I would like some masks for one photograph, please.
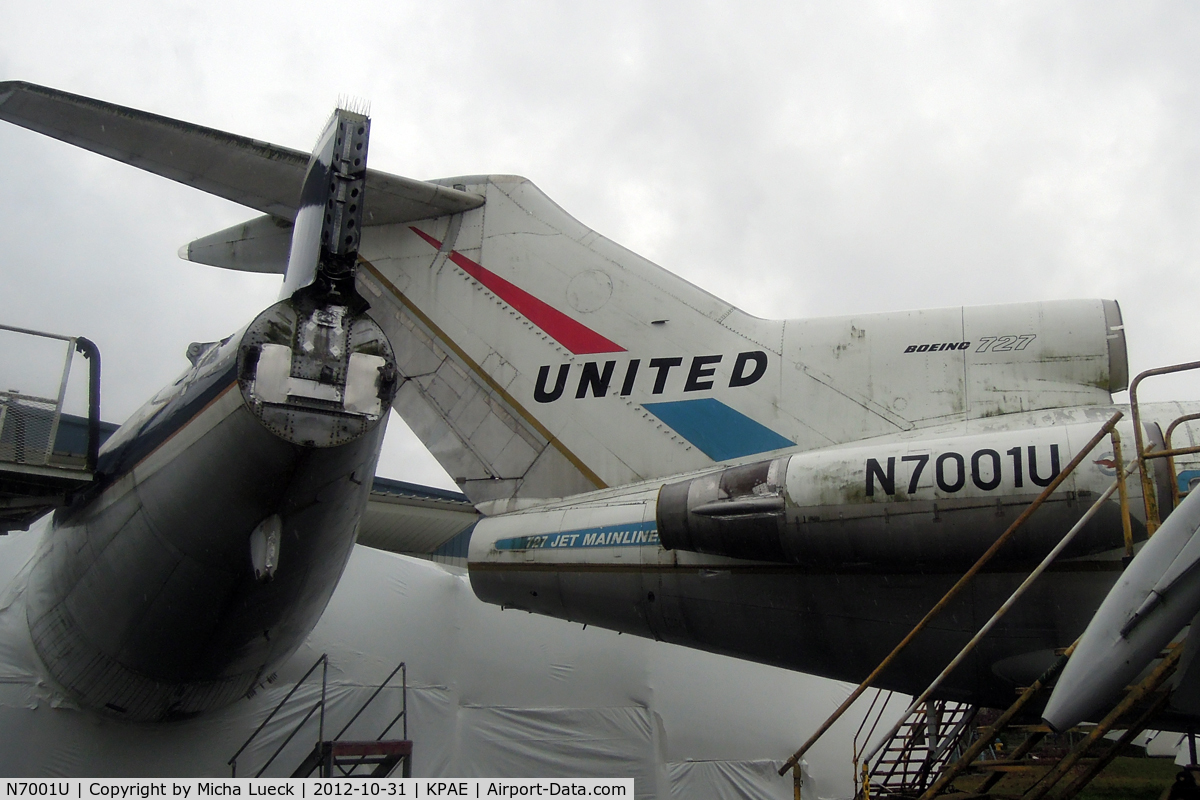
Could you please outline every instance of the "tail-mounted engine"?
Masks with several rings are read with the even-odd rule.
[[[658,497],[657,514],[658,533],[664,548],[749,559],[777,562],[790,561],[781,544],[785,531],[785,480],[788,458],[781,458],[732,468],[693,479],[663,486]]]

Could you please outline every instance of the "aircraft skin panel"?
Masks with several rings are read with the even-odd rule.
[[[958,578],[957,574],[916,573],[852,574],[794,568],[726,565],[722,568],[665,569],[633,568],[589,569],[579,566],[527,571],[519,576],[500,570],[486,576],[496,586],[507,584],[503,607],[536,613],[839,680],[857,682],[869,674]],[[1035,680],[1055,659],[1054,651],[1086,627],[1091,611],[1119,575],[1119,560],[1108,572],[1098,572],[1093,563],[1054,573],[1049,582],[1034,587],[953,674],[938,695],[1000,708],[1011,702],[1014,689]],[[913,694],[921,692],[988,618],[977,609],[998,607],[1025,577],[1024,572],[982,574],[968,599],[957,599],[943,613],[949,622],[933,626],[879,679],[878,687]],[[490,602],[499,602],[500,592],[484,596]]]
[[[370,262],[364,262],[358,277],[364,296],[376,298],[372,316],[397,346],[400,373],[407,378],[399,388],[394,406],[408,425],[475,503],[514,497],[525,480],[532,477],[541,496],[566,496],[591,490],[604,483],[559,442],[553,440],[548,430],[506,391],[517,372],[493,351],[479,365],[408,299],[402,290]],[[506,463],[493,463],[488,454],[506,456]],[[504,473],[504,465],[511,467],[515,458],[518,472]],[[475,437],[478,430],[489,434],[490,441],[482,435]]]
[[[988,417],[1051,408],[1110,403],[1111,392],[1124,388],[1123,375],[1113,382],[1110,364],[1110,329],[1104,323],[1104,301],[1059,301],[998,306],[941,309],[788,322],[787,347],[805,361],[800,371],[831,376],[828,381],[881,409],[879,413],[905,419],[910,426],[924,427],[955,419]],[[1024,334],[1001,335],[997,332],[1010,329]],[[926,354],[932,343],[945,349]]]
[[[309,159],[308,153],[24,82],[0,82],[0,118],[4,120],[289,221],[295,216],[299,194]],[[450,187],[369,170],[367,180],[367,204],[364,209],[365,224],[382,224],[423,219],[477,207],[483,200]]]

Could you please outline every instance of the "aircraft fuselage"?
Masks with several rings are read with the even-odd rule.
[[[473,587],[490,602],[857,683],[868,674],[1076,454],[1117,408],[1091,407],[991,418],[758,461],[750,459],[679,478],[593,494],[550,509],[533,509],[486,519],[475,528],[470,558]],[[1064,553],[944,684],[941,695],[993,706],[1008,705],[1015,687],[1028,685],[1080,634],[1122,570],[1124,546],[1119,504],[1106,502]],[[921,692],[1115,478],[1112,448],[1105,440],[879,680],[879,685],[913,694]],[[1130,480],[1134,540],[1145,541],[1140,484]],[[1162,426],[1189,409],[1167,404],[1144,408],[1144,419]],[[1132,442],[1128,419],[1117,428]]]
[[[33,643],[53,677],[84,705],[136,720],[170,719],[220,707],[247,693],[300,645],[322,613],[349,557],[369,492],[382,437],[389,386],[379,372],[392,360],[386,338],[373,322],[336,304],[285,300],[266,310],[245,329],[197,354],[192,369],[158,394],[116,432],[99,455],[98,488],[58,512],[31,565],[28,616]]]

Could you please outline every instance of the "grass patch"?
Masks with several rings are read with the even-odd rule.
[[[1081,800],[1158,800],[1172,784],[1179,769],[1170,758],[1148,758],[1118,757],[1077,796]],[[998,800],[1019,797],[1054,765],[1048,761],[1046,768],[1036,767],[1027,772],[1010,773],[991,790],[991,796]],[[959,791],[974,791],[987,777],[983,774],[962,775],[953,783]],[[1056,785],[1056,790],[1063,790],[1083,768],[1078,768]]]

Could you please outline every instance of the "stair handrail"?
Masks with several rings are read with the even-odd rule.
[[[319,666],[323,666],[321,694],[320,699],[294,728],[292,732],[276,750],[255,776],[259,777],[282,751],[318,708],[320,709],[320,738],[323,739],[324,713],[326,702],[328,662],[328,653],[323,653],[303,675],[228,761],[227,764],[231,766],[231,777],[236,777],[237,759],[255,739],[315,670]]]
[[[891,691],[881,690],[877,691],[861,721],[852,741],[852,764],[859,765],[859,743],[863,730],[874,713],[875,719],[865,737],[863,737],[864,745],[873,739],[874,733],[895,693]],[[854,775],[856,787],[855,795],[859,795],[859,774],[856,769]],[[876,715],[875,710],[877,702],[886,694],[883,704]]]
[[[397,672],[403,672],[402,679],[402,707],[400,712],[378,736],[375,741],[381,741],[394,724],[402,717],[404,718],[403,738],[407,741],[407,717],[406,713],[407,695],[406,663],[402,660],[392,671],[337,734],[333,737],[332,741],[337,741],[343,735],[390,682]]]
[[[1178,506],[1181,500],[1181,495],[1178,480],[1178,472],[1175,465],[1174,456],[1178,451],[1173,450],[1172,437],[1179,425],[1192,421],[1200,420],[1200,413],[1184,414],[1172,421],[1164,434],[1164,445],[1168,466],[1172,477],[1171,488],[1173,508]]]
[[[1044,572],[1119,488],[1121,483],[1127,475],[1138,469],[1139,461],[1135,460],[1128,465],[1118,465],[1118,475],[1111,486],[1105,490],[1072,527],[971,639],[946,666],[926,689],[918,696],[904,713],[889,734],[885,735],[864,757],[864,761],[869,761],[915,711],[965,659],[968,655],[1024,593]]]
[[[352,717],[333,738],[333,742],[339,739],[383,690],[398,672],[402,672],[402,697],[401,710],[388,724],[374,740],[381,742],[397,721],[403,718],[402,738],[407,742],[407,673],[406,662],[401,661],[377,688]],[[343,769],[343,774],[348,775],[355,770],[365,762],[365,756],[347,770]]]
[[[1074,471],[1099,443],[1114,430],[1123,413],[1116,410],[1095,435],[1082,447],[1068,464],[979,558],[897,645],[872,672],[789,759],[784,764],[777,772],[781,776],[787,773],[820,738],[829,729],[911,642],[934,619],[1032,515]]]
[[[1200,369],[1200,361],[1193,361],[1144,371],[1136,376],[1129,385],[1130,410],[1134,431],[1137,454],[1141,468],[1141,478],[1148,536],[1153,535],[1162,522],[1154,490],[1153,482],[1145,461],[1152,458],[1171,458],[1177,455],[1191,454],[1200,452],[1200,447],[1192,447],[1173,450],[1164,442],[1165,448],[1154,453],[1149,453],[1144,441],[1137,390],[1143,380],[1153,377]]]

